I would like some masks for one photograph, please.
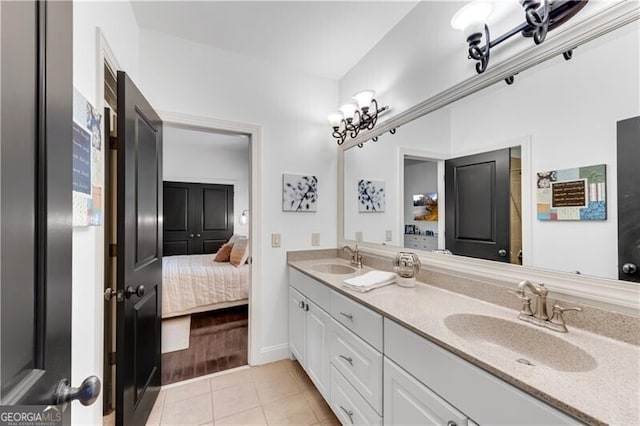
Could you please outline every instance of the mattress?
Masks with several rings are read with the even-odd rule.
[[[162,313],[163,318],[170,317],[185,311],[192,311],[198,307],[216,304],[227,304],[248,298],[248,286],[250,265],[246,264],[239,267],[226,263],[213,262],[214,254],[205,255],[192,255],[170,256],[163,258]]]

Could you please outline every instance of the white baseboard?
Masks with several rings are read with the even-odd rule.
[[[259,365],[277,361],[289,358],[289,348],[288,343],[280,344],[261,348],[260,350],[258,359],[256,359],[252,365]]]

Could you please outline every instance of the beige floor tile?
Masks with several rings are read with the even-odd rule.
[[[162,390],[159,393],[155,403],[149,416],[146,423],[147,426],[158,426],[160,423],[164,405],[166,395],[166,391]],[[115,411],[114,413],[114,425],[115,423]]]
[[[333,412],[323,397],[319,392],[315,391],[316,392],[308,392],[304,394],[305,398],[316,416],[320,420],[327,419],[334,416]]]
[[[284,360],[251,368],[251,373],[253,378],[256,383],[259,381],[267,381],[281,376],[284,374],[289,374],[289,369],[288,364],[292,361]]]
[[[260,406],[254,383],[244,383],[246,384],[237,385],[229,387],[213,392],[213,408],[215,420],[220,419]]]
[[[232,416],[227,417],[217,420],[216,421],[215,425],[218,426],[246,425],[247,426],[266,426],[267,424],[263,411],[262,407],[258,407],[250,410],[245,411]]]
[[[171,402],[166,401],[162,415],[161,425],[178,425],[182,426],[193,425],[200,425],[212,421],[213,417],[212,410],[211,394],[207,393],[201,395],[195,396],[188,399]]]
[[[300,390],[304,392],[312,392],[317,391],[317,389],[311,380],[304,371],[292,374],[293,377]]]
[[[293,377],[287,372],[269,380],[256,380],[256,387],[261,404],[265,405],[269,403],[301,392]]]
[[[192,398],[192,397],[204,394],[209,394],[211,390],[209,380],[201,380],[196,382],[195,382],[176,387],[170,388],[165,390],[166,394],[165,399],[165,405],[168,403]]]
[[[323,420],[313,425],[314,426],[342,426],[340,422],[337,418],[338,417],[333,416],[333,417],[326,419]]]
[[[306,426],[319,422],[303,395],[299,394],[270,403],[263,406],[264,411],[267,421],[270,426],[281,425],[287,425]]]
[[[212,391],[219,390],[228,387],[252,382],[252,377],[250,369],[246,369],[235,372],[218,376],[211,379],[211,387]]]

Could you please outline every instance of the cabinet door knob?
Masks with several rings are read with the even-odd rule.
[[[457,423],[454,421],[451,420],[447,422],[447,426],[457,426]]]
[[[507,251],[504,249],[499,249],[498,252],[497,252],[500,257],[506,257],[507,255]]]
[[[304,305],[305,305],[304,301],[300,301],[298,305],[299,308],[304,309]]]
[[[636,265],[632,263],[625,263],[622,267],[622,272],[626,274],[635,274],[637,271],[637,265]]]

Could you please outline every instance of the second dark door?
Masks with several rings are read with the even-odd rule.
[[[619,279],[627,281],[640,282],[640,170],[638,166],[640,162],[640,116],[617,122],[617,170],[618,192],[618,261]]]
[[[230,185],[178,182],[164,182],[164,255],[182,255],[215,253],[233,234],[234,227],[233,214],[233,204],[234,186]]]
[[[510,262],[510,148],[452,159],[445,162],[445,228],[446,248],[455,254],[505,262]]]

